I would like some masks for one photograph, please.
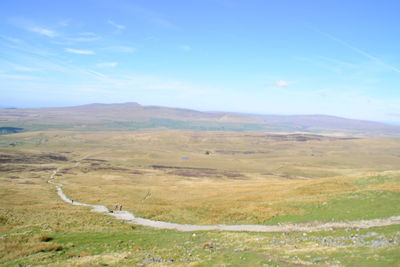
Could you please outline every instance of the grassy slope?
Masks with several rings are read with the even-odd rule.
[[[346,230],[308,234],[298,233],[284,234],[204,232],[195,234],[151,229],[128,225],[99,214],[87,213],[87,209],[66,204],[59,199],[53,187],[46,183],[52,169],[64,166],[64,174],[59,177],[65,184],[65,191],[75,199],[86,202],[112,205],[116,202],[123,203],[126,208],[148,217],[185,222],[269,223],[289,221],[361,219],[393,215],[398,215],[399,175],[399,141],[394,139],[330,140],[301,142],[276,140],[256,134],[170,132],[164,133],[96,133],[44,132],[3,136],[0,141],[1,155],[28,155],[29,161],[2,164],[0,175],[0,261],[7,266],[37,264],[67,265],[104,264],[129,266],[133,264],[155,264],[159,261],[172,262],[185,266],[191,263],[200,266],[218,265],[222,263],[234,265],[253,265],[292,266],[296,264],[326,263],[331,264],[374,266],[396,265],[400,263],[399,253],[400,227],[395,226],[364,230]],[[154,164],[187,167],[205,167],[218,169],[210,178],[200,176],[203,172],[197,169],[182,173],[180,169],[156,169],[149,167]],[[49,153],[66,156],[68,161],[38,157]],[[85,156],[90,159],[101,159],[109,162],[83,160],[78,168],[67,169]],[[243,174],[245,178],[225,176],[226,172]],[[5,147],[11,142],[17,143],[16,147]],[[152,197],[142,201],[149,191]],[[204,155],[205,150],[212,151],[211,155]],[[182,161],[182,156],[189,157],[188,161]]]
[[[206,266],[224,264],[236,266],[244,265],[261,266],[266,263],[272,266],[292,266],[299,264],[325,263],[346,265],[381,266],[395,265],[400,262],[398,245],[393,243],[400,239],[399,226],[385,227],[369,230],[353,230],[304,234],[300,233],[283,234],[261,233],[246,233],[202,232],[196,234],[144,228],[121,223],[101,214],[86,213],[87,209],[62,203],[57,197],[53,188],[44,183],[49,173],[36,173],[42,177],[34,179],[35,185],[30,184],[12,183],[5,186],[3,178],[1,189],[1,203],[8,203],[0,208],[2,221],[0,228],[2,235],[0,242],[0,260],[4,266],[26,265],[33,264],[65,266],[106,265],[131,266],[135,264],[151,264],[158,261],[173,262],[178,266],[186,266],[190,264],[197,266]],[[354,236],[372,235],[364,245],[356,245]],[[373,247],[373,242],[383,239],[389,240],[389,244]],[[337,244],[327,244],[324,240],[335,240]],[[13,193],[4,192],[6,187]]]

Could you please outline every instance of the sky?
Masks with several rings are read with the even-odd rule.
[[[242,0],[168,0],[66,0],[62,1],[44,0],[1,0],[0,5],[0,107],[47,107],[102,103],[138,102],[143,105],[156,105],[187,108],[205,111],[225,111],[268,114],[325,114],[351,118],[400,123],[400,1],[338,0],[334,1]]]

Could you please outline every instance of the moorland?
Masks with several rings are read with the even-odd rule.
[[[89,208],[71,205],[62,201],[57,194],[55,186],[47,182],[53,172],[57,169],[56,180],[64,185],[63,189],[68,197],[80,202],[103,205],[111,209],[118,203],[138,217],[185,224],[249,224],[272,225],[291,223],[308,223],[368,220],[400,215],[400,141],[396,127],[373,123],[348,120],[345,128],[339,129],[340,123],[306,125],[303,117],[295,123],[267,123],[254,116],[248,119],[247,115],[205,113],[164,108],[158,113],[150,108],[152,116],[132,111],[122,113],[123,107],[101,114],[99,105],[86,107],[72,108],[46,111],[10,109],[2,112],[0,126],[23,129],[15,132],[6,132],[0,136],[0,262],[6,266],[25,265],[55,265],[59,266],[100,265],[130,266],[135,265],[220,266],[294,266],[298,265],[387,266],[400,264],[400,226],[396,224],[365,229],[355,227],[314,232],[275,232],[271,233],[208,231],[186,232],[151,228],[127,223],[100,213],[92,213]]]

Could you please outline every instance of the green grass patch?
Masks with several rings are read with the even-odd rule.
[[[293,222],[295,223],[311,221],[339,221],[356,220],[380,218],[388,217],[396,215],[400,215],[400,206],[396,204],[400,202],[400,193],[383,191],[375,191],[371,190],[357,193],[349,193],[333,197],[325,202],[309,203],[301,203],[289,204],[290,207],[302,214],[295,214],[295,213],[277,216],[272,218],[265,223],[270,224],[288,222]]]
[[[363,178],[353,181],[353,184],[358,186],[362,188],[364,188],[370,185],[376,185],[393,182],[400,182],[400,176],[393,177],[389,176],[381,176],[377,175],[379,176],[372,176],[364,178]]]
[[[78,124],[73,125],[67,124],[20,124],[11,125],[14,127],[1,127],[0,128],[9,128],[20,129],[15,127],[24,127],[24,131],[64,130],[87,131],[134,131],[150,129],[155,130],[161,130],[165,129],[174,130],[209,131],[229,131],[240,132],[253,131],[292,132],[300,129],[294,127],[271,125],[252,123],[217,122],[209,121],[186,121],[158,118],[141,121],[114,121],[106,123],[95,123],[82,125]]]

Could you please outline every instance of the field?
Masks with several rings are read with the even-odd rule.
[[[58,168],[56,177],[68,197],[79,202],[105,205],[111,209],[116,203],[140,217],[186,224],[252,224],[309,223],[384,218],[400,214],[400,138],[294,133],[239,132],[198,132],[178,130],[149,132],[92,132],[50,130],[38,132],[26,132],[0,136],[0,263],[10,267],[18,264],[75,266],[88,264],[129,266],[133,265],[222,266],[294,266],[298,265],[389,266],[400,265],[400,226],[396,225],[367,229],[345,229],[310,233],[306,232],[281,233],[209,232],[184,232],[161,230],[128,224],[104,215],[90,212],[88,208],[70,205],[60,200],[53,185],[46,183],[52,172]]]

